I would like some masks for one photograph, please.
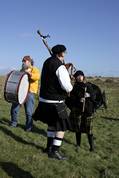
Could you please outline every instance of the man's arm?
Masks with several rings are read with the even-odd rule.
[[[68,93],[72,91],[73,87],[71,83],[71,82],[68,71],[67,70],[65,66],[63,65],[61,65],[56,71],[56,76],[57,76],[62,89],[66,91]]]
[[[33,81],[39,80],[40,78],[40,72],[36,67],[34,68],[33,68],[31,72],[30,79]]]

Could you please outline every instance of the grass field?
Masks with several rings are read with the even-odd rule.
[[[0,178],[119,178],[119,79],[112,79],[114,78],[105,79],[107,78],[97,79],[90,78],[91,81],[98,84],[101,88],[106,90],[106,93],[108,101],[108,110],[98,110],[95,116],[93,124],[94,124],[95,146],[95,152],[89,152],[89,148],[86,135],[83,135],[81,147],[79,154],[75,150],[75,139],[74,134],[70,132],[66,132],[64,141],[61,150],[66,154],[69,159],[65,161],[60,161],[52,159],[48,159],[47,155],[42,152],[43,148],[45,148],[46,142],[46,132],[47,126],[38,121],[39,122],[34,123],[34,128],[33,132],[29,133],[24,131],[24,127],[25,119],[24,110],[25,109],[21,108],[19,116],[19,124],[17,128],[9,128],[10,114],[10,108],[11,104],[6,102],[3,97],[4,77],[0,77]]]

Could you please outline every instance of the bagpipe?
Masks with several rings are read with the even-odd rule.
[[[46,39],[51,37],[50,36],[48,33],[48,35],[44,35],[38,30],[37,29],[37,33],[41,38],[44,44],[48,50],[48,51],[52,57],[52,54],[53,56],[51,49],[48,44]],[[72,63],[65,63],[64,61],[64,64],[66,68],[68,71],[70,78],[73,79],[73,76],[76,71],[76,69]]]
[[[106,110],[107,106],[106,99],[105,91],[101,92],[101,89],[97,86],[95,84],[91,84],[90,82],[91,87],[92,86],[94,94],[95,94],[95,97],[96,109],[101,108],[99,107],[103,105]],[[46,39],[51,37],[50,36],[49,34],[47,35],[43,35],[38,29],[37,31],[38,35],[40,36],[44,44],[48,50],[51,56],[53,55],[51,49],[48,44]],[[73,76],[76,71],[76,69],[72,63],[64,63],[65,66],[68,71],[70,77],[73,83],[74,78]],[[82,112],[84,112],[85,106],[85,96],[84,98],[83,107]],[[85,92],[86,94],[86,90],[85,88]]]

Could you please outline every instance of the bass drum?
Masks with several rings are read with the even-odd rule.
[[[28,74],[24,72],[16,71],[14,70],[9,73],[5,82],[4,93],[4,97],[7,102],[16,103],[23,104],[25,101],[27,97],[29,89],[29,83]]]

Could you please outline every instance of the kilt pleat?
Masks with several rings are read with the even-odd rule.
[[[70,122],[67,111],[67,107],[66,107],[65,103],[49,103],[39,102],[39,103],[32,117],[33,117],[34,120],[39,120],[51,127],[55,129],[53,130],[59,131],[63,131],[70,130],[71,125]]]

